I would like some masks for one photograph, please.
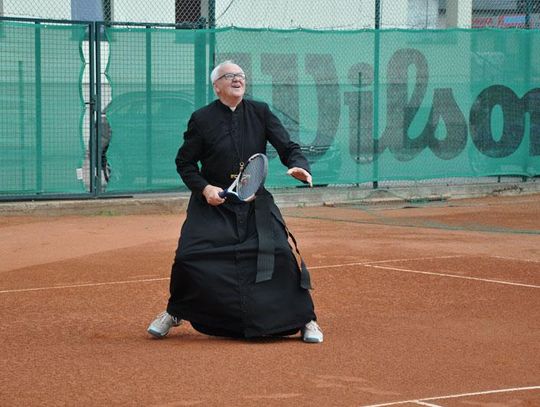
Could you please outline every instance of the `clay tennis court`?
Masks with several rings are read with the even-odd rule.
[[[4,216],[0,218],[0,320],[1,334],[0,405],[5,406],[318,406],[540,406],[540,195],[519,196],[402,204],[352,203],[348,205],[282,208],[312,274],[316,308],[326,341],[320,345],[306,344],[296,338],[245,341],[203,336],[186,324],[172,331],[164,340],[152,340],[146,333],[147,324],[163,309],[167,299],[168,279],[183,214],[124,215],[113,213],[91,216]]]

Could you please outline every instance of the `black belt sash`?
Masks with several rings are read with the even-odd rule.
[[[270,204],[269,197],[263,195],[256,198],[254,202],[255,210],[255,215],[259,246],[258,251],[256,281],[256,283],[271,280],[274,269],[274,263],[275,249],[272,230],[272,222],[270,210]]]
[[[267,281],[272,279],[274,268],[275,245],[274,244],[272,229],[272,215],[276,218],[284,228],[294,244],[296,252],[300,260],[300,264],[299,268],[301,272],[300,286],[305,289],[312,289],[309,272],[299,252],[296,240],[287,228],[284,221],[279,214],[272,210],[271,201],[271,196],[265,195],[261,195],[254,200],[256,223],[259,245],[257,263],[256,283]]]

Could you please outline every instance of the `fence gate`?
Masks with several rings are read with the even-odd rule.
[[[1,18],[0,26],[0,199],[18,199],[92,196],[100,185],[90,175],[91,162],[94,158],[91,149],[94,134],[91,117],[96,115],[94,107],[95,95],[93,52],[94,27],[91,23]]]

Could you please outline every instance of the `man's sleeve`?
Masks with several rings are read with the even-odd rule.
[[[177,169],[178,172],[186,186],[194,193],[202,193],[202,191],[208,184],[208,183],[201,174],[198,163],[201,157],[203,150],[203,139],[196,126],[196,121],[192,115],[188,123],[188,127],[184,135],[184,141],[182,145],[179,149],[175,160]]]

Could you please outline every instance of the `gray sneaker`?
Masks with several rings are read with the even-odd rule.
[[[303,341],[309,343],[323,343],[323,333],[319,326],[316,322],[312,320],[304,326],[301,331]]]
[[[165,311],[157,316],[148,327],[147,332],[153,336],[157,338],[162,338],[166,336],[171,328],[179,326],[182,322],[182,320],[172,316]]]

